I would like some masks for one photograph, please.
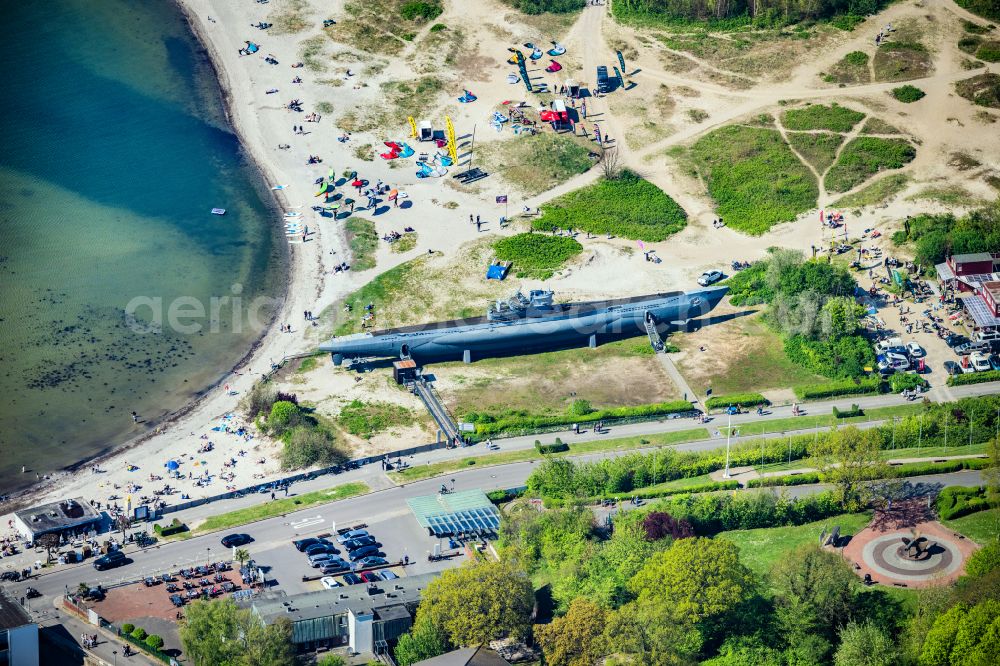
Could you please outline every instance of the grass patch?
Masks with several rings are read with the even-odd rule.
[[[623,171],[619,178],[612,180],[604,179],[593,185],[574,191],[543,206],[543,215],[531,224],[535,230],[577,229],[597,234],[610,234],[631,239],[652,242],[662,241],[685,227],[687,215],[684,210],[658,187],[629,171]]]
[[[773,433],[793,432],[806,429],[837,426],[886,420],[893,418],[899,418],[919,413],[921,405],[908,404],[881,408],[866,409],[863,416],[836,419],[831,413],[809,414],[797,417],[790,417],[782,419],[771,419],[755,424],[746,424],[732,427],[744,438]],[[720,427],[720,433],[727,434],[727,427]],[[850,398],[846,398],[844,403],[849,402]]]
[[[381,90],[391,109],[389,113],[391,118],[404,119],[408,117],[417,117],[426,110],[434,107],[436,98],[444,90],[444,84],[442,80],[430,75],[426,75],[412,80],[390,81],[384,82],[381,86]]]
[[[351,266],[353,270],[363,271],[374,268],[376,264],[375,258],[378,242],[378,238],[375,224],[369,220],[358,218],[350,218],[345,225],[349,244],[353,259]]]
[[[358,400],[353,400],[342,408],[337,417],[337,423],[350,434],[368,439],[377,434],[393,428],[413,425],[416,421],[413,410],[400,405],[386,402],[365,402]]]
[[[566,134],[558,134],[545,132],[534,136],[521,136],[506,140],[492,142],[479,149],[479,156],[488,171],[502,174],[504,179],[528,197],[550,189],[590,169],[594,163],[590,158],[591,147],[588,140]]]
[[[192,533],[202,533],[228,529],[261,520],[297,511],[311,506],[345,499],[370,492],[369,486],[362,482],[353,482],[336,486],[323,490],[315,491],[296,496],[268,501],[249,507],[210,517],[195,529]]]
[[[977,444],[969,446],[934,447],[885,449],[878,451],[878,458],[883,461],[909,459],[928,460],[945,456],[968,455],[977,455],[985,453],[986,444]],[[762,465],[754,465],[754,469],[761,473],[781,472],[808,469],[815,469],[816,463],[812,458],[803,458],[789,462],[770,463]]]
[[[955,83],[957,93],[977,105],[994,108],[1000,108],[1000,75],[993,73],[984,73]]]
[[[845,146],[836,163],[826,175],[825,182],[827,190],[831,192],[845,192],[859,185],[872,176],[884,170],[901,168],[915,158],[916,150],[910,143],[902,139],[888,139],[873,137],[858,137]]]
[[[328,115],[333,113],[334,109],[333,104],[327,101],[323,101],[316,104],[316,111],[324,115]]]
[[[861,131],[862,134],[879,134],[898,135],[903,133],[899,129],[880,118],[874,117],[869,117]]]
[[[930,54],[924,45],[919,42],[885,42],[878,48],[873,63],[876,81],[902,81],[923,78],[929,75],[932,68],[932,62]]]
[[[354,157],[363,161],[373,161],[375,152],[373,146],[369,144],[360,144],[355,146],[353,153]]]
[[[954,0],[958,5],[973,13],[988,19],[996,20],[1000,20],[1000,5],[994,0]]]
[[[313,72],[324,72],[327,68],[326,64],[323,59],[326,40],[321,36],[314,36],[301,42],[301,48],[299,56],[306,68]]]
[[[869,67],[869,55],[861,51],[855,51],[848,54],[834,65],[829,72],[824,76],[824,80],[830,83],[853,84],[870,82],[871,74]]]
[[[708,192],[716,202],[718,212],[730,227],[754,235],[761,235],[776,224],[794,220],[799,214],[815,207],[818,191],[816,179],[808,169],[795,155],[776,130],[738,126],[728,126],[711,132],[695,143],[691,150],[691,156],[708,185]]]
[[[957,151],[951,153],[947,165],[959,171],[964,172],[981,166],[981,162],[967,153]]]
[[[399,54],[405,46],[424,26],[442,13],[444,6],[437,0],[366,0],[362,2],[355,0],[345,3],[344,12],[351,18],[342,20],[324,30],[328,36],[338,42],[372,53],[394,56]]]
[[[912,201],[934,201],[949,206],[958,206],[973,207],[983,205],[987,203],[976,196],[966,188],[960,185],[948,185],[937,187],[928,187],[907,198]]]
[[[826,130],[834,132],[848,132],[865,117],[865,114],[833,103],[829,106],[818,104],[810,105],[803,108],[786,110],[781,115],[782,125],[788,130],[806,131],[811,130]]]
[[[845,514],[814,522],[796,526],[729,531],[720,532],[716,538],[722,538],[730,541],[739,547],[741,561],[754,572],[765,577],[779,561],[783,561],[802,545],[809,543],[816,543],[820,533],[825,528],[828,534],[835,525],[839,525],[841,536],[853,535],[864,529],[871,520],[871,515],[867,513]]]
[[[393,253],[400,254],[408,252],[416,247],[418,236],[416,232],[408,232],[390,245],[390,248]]]
[[[265,21],[272,24],[268,34],[275,35],[282,35],[298,33],[303,31],[310,27],[311,23],[309,19],[310,15],[309,6],[305,0],[286,0],[280,7],[270,12]]]
[[[955,519],[941,521],[945,526],[966,536],[979,544],[984,545],[997,538],[1000,533],[1000,509],[989,509]]]
[[[787,137],[792,147],[821,174],[834,162],[837,150],[843,141],[843,135],[824,132],[819,133],[799,132],[788,132]]]
[[[461,470],[471,466],[484,467],[522,462],[603,452],[667,446],[706,439],[710,436],[705,428],[698,428],[642,437],[633,437],[577,443],[570,443],[568,451],[560,453],[541,454],[534,448],[488,454],[457,460],[450,460],[391,472],[387,475],[396,483],[409,483]]]
[[[926,94],[923,90],[911,85],[905,85],[892,89],[892,96],[899,101],[905,103],[911,103],[921,100]]]
[[[984,41],[981,37],[969,35],[961,37],[957,44],[957,45],[960,50],[968,54],[973,55],[979,47]]]
[[[961,23],[965,32],[972,34],[985,34],[989,32],[993,29],[993,26],[985,26],[963,19]],[[958,4],[962,4],[960,1]]]
[[[514,273],[519,277],[532,277],[542,280],[548,279],[569,260],[583,251],[582,245],[573,238],[560,236],[551,236],[533,233],[523,233],[500,240],[493,245],[498,260],[513,262]]]
[[[303,359],[300,363],[297,369],[295,370],[296,374],[304,374],[316,369],[319,365],[319,359],[315,356],[314,356]]]
[[[878,205],[897,195],[905,189],[909,183],[909,176],[905,174],[890,174],[853,193],[839,199],[832,204],[834,207],[855,209],[870,206]]]

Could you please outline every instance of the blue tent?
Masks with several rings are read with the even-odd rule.
[[[486,279],[493,280],[504,280],[510,267],[502,264],[491,264],[488,269],[486,275]]]
[[[180,466],[178,462],[174,460],[169,460],[164,466],[170,471],[176,471]]]

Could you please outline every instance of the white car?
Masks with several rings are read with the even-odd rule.
[[[338,535],[337,539],[338,543],[342,544],[350,540],[369,535],[368,531],[364,529],[357,529]]]
[[[711,271],[707,271],[700,276],[697,281],[699,285],[706,287],[717,282],[723,278],[723,272],[716,270]]]
[[[983,372],[990,371],[992,367],[989,361],[989,355],[982,353],[972,353],[969,358],[969,365],[973,367],[976,372]]]
[[[926,354],[925,350],[917,343],[912,341],[906,344],[907,351],[911,358],[923,358]]]
[[[342,586],[335,578],[331,577],[323,577],[320,581],[324,589],[328,589],[326,590],[337,588]]]

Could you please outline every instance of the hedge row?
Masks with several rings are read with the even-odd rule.
[[[846,410],[842,410],[835,406],[832,409],[832,414],[836,419],[860,417],[864,415],[864,410],[860,408],[857,404],[852,404],[850,409]]]
[[[964,374],[950,376],[947,381],[948,386],[956,386],[996,381],[1000,381],[1000,371],[994,370],[989,371]]]
[[[563,499],[547,498],[543,500],[543,505],[547,508],[554,508],[581,503],[599,503],[606,499],[621,501],[626,501],[636,497],[643,499],[652,499],[687,494],[694,494],[728,490],[737,490],[741,486],[737,480],[729,480],[717,482],[710,482],[681,489],[669,489],[641,488],[629,493],[612,495],[605,497],[594,497],[583,500],[573,499]]]
[[[876,377],[859,380],[848,380],[811,385],[799,386],[794,389],[796,396],[801,400],[811,400],[850,395],[874,394],[882,392],[883,388],[882,380]]]
[[[705,405],[708,410],[719,408],[724,408],[730,406],[748,407],[768,404],[767,399],[759,393],[739,393],[712,397],[705,401]]]
[[[563,442],[560,438],[556,438],[555,442],[551,444],[541,444],[541,442],[537,440],[535,442],[535,448],[539,453],[544,454],[561,453],[569,450],[569,445]]]
[[[940,518],[946,520],[960,517],[991,508],[990,502],[986,499],[986,487],[969,488],[957,486],[949,486],[941,490],[936,500],[936,505]]]
[[[967,470],[979,470],[987,468],[991,462],[985,459],[964,459],[947,461],[940,463],[929,462],[925,463],[919,462],[902,464],[893,467],[894,475],[899,478],[945,473]],[[815,484],[824,482],[823,475],[817,472],[752,479],[747,482],[747,488],[760,487],[789,486]],[[985,506],[967,511],[970,513],[990,507]],[[953,517],[942,514],[942,518]],[[964,513],[953,516],[967,515]]]
[[[166,527],[162,527],[158,524],[154,524],[153,528],[155,533],[162,537],[166,537],[189,530],[185,523],[180,522],[177,518],[174,518],[171,524],[167,525]]]
[[[626,418],[651,417],[692,411],[691,402],[681,400],[669,402],[599,410],[584,414],[531,415],[526,413],[509,413],[499,417],[495,417],[485,414],[467,415],[466,418],[474,422],[477,436],[491,436],[503,433],[538,430],[547,427]]]

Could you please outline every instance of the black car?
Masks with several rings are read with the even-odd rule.
[[[19,571],[4,571],[0,576],[0,581],[18,581],[21,575]]]
[[[945,370],[949,375],[961,375],[963,372],[961,366],[957,363],[953,361],[946,361],[942,364]]]
[[[372,545],[377,545],[378,543],[375,538],[369,535],[365,535],[357,538],[346,541],[342,544],[349,552],[361,548]]]
[[[305,538],[293,541],[293,545],[299,552],[303,552],[308,548],[314,545],[318,544],[331,543],[327,540],[322,538],[310,537]]]
[[[349,552],[348,556],[351,561],[354,562],[368,556],[378,555],[379,551],[379,547],[376,545],[367,545],[350,552]]]
[[[94,568],[99,571],[118,567],[126,564],[128,560],[121,551],[113,551],[103,556],[96,559],[93,563]]]
[[[253,540],[248,534],[231,534],[222,538],[221,542],[224,547],[229,548],[242,546],[249,543]]]
[[[174,594],[169,597],[170,601],[176,607],[182,607],[185,602],[182,596],[178,594]]]
[[[310,546],[304,551],[307,556],[323,553],[334,554],[339,554],[341,551],[331,544],[329,543],[318,543]]]
[[[361,578],[356,574],[352,573],[348,573],[343,576],[345,582],[349,585],[359,584],[363,582]]]

